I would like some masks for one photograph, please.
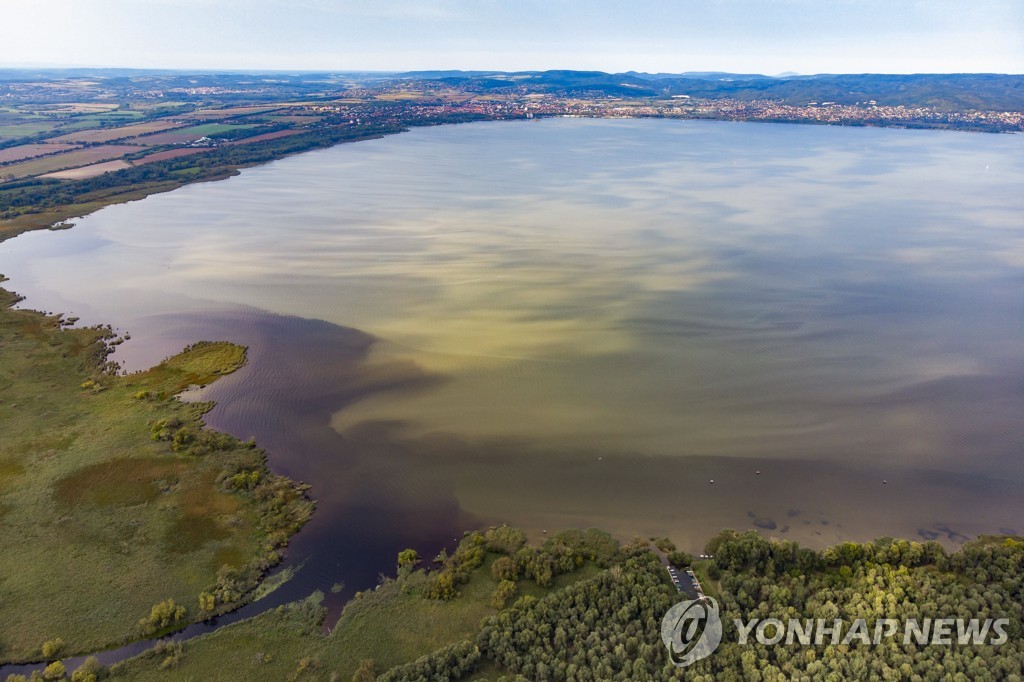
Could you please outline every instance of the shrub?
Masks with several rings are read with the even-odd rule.
[[[510,580],[501,580],[491,598],[491,605],[495,608],[500,610],[504,608],[510,598],[514,596],[517,589],[516,583]]]
[[[678,568],[686,567],[692,564],[693,558],[690,554],[679,551],[672,551],[667,554],[668,561],[674,566]]]
[[[56,661],[46,666],[43,672],[43,680],[63,680],[66,676],[66,669],[64,665],[61,661]]]
[[[89,656],[82,664],[71,676],[72,682],[98,682],[101,678],[106,676],[107,670],[99,661],[95,656]]]
[[[64,642],[60,637],[46,641],[41,648],[43,658],[48,660],[57,657],[64,648]]]
[[[499,580],[516,580],[519,576],[519,570],[515,561],[511,557],[503,556],[498,558],[491,564],[491,572],[494,577]]]
[[[171,627],[185,620],[187,615],[187,608],[176,604],[172,597],[153,606],[149,616],[139,621],[140,629],[146,634],[151,634]]]
[[[398,554],[397,561],[399,569],[407,568],[411,569],[421,561],[417,551],[413,549],[405,549]]]
[[[216,606],[216,599],[214,595],[208,592],[202,592],[199,596],[199,605],[201,610],[209,612],[214,610]]]
[[[666,537],[659,538],[653,538],[651,539],[654,545],[661,551],[667,553],[673,552],[676,550],[676,546]]]
[[[373,682],[377,679],[376,670],[376,665],[374,659],[362,659],[352,677],[352,682]]]

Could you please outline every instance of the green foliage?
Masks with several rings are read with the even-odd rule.
[[[517,585],[514,581],[508,580],[501,580],[496,588],[491,600],[491,605],[496,609],[500,610],[504,608],[508,602],[515,594],[517,589]]]
[[[65,645],[64,640],[58,637],[44,642],[41,648],[41,652],[44,659],[49,660],[59,656],[64,649]]]
[[[511,527],[507,525],[503,525],[498,527],[490,529],[484,534],[488,550],[497,553],[511,555],[526,545],[527,541],[525,533],[520,529]]]
[[[818,553],[797,547],[794,543],[768,542],[753,533],[724,532],[715,539],[715,565],[720,573],[721,601],[725,625],[725,640],[714,656],[691,667],[693,672],[718,679],[742,679],[754,674],[813,679],[1011,679],[1024,673],[1024,658],[1020,638],[1024,609],[1021,570],[1024,565],[1024,549],[1004,539],[984,539],[966,544],[959,552],[949,556],[938,543],[881,538],[871,543],[843,543]],[[1009,641],[1001,646],[920,647],[895,638],[884,646],[851,646],[843,653],[832,647],[802,649],[785,646],[768,647],[754,642],[739,646],[731,618],[770,617],[786,618],[790,616],[851,621],[863,617],[871,630],[877,618],[1009,618]]]
[[[504,526],[483,533],[477,532],[467,533],[451,556],[441,555],[442,568],[431,575],[430,583],[423,593],[429,599],[451,600],[458,595],[458,586],[466,582],[473,571],[483,564],[488,551],[512,554],[496,558],[491,569],[492,575],[499,580],[515,581],[521,578],[531,579],[541,588],[549,587],[556,576],[577,570],[589,561],[605,566],[618,551],[618,543],[607,533],[591,529],[585,531],[571,530],[560,533],[549,539],[539,548],[525,546],[525,536],[521,531]]]
[[[163,671],[170,670],[178,667],[182,661],[183,655],[183,646],[179,643],[168,643],[162,652],[166,654],[162,659],[159,665],[159,669]]]
[[[97,682],[107,677],[108,671],[106,667],[102,665],[95,656],[90,656],[75,670],[71,677],[72,682]]]
[[[676,546],[666,537],[661,537],[657,538],[650,538],[651,542],[661,551],[667,554],[676,550]]]
[[[660,638],[660,619],[673,601],[674,592],[665,582],[663,568],[656,557],[649,553],[624,560],[621,571],[608,571],[537,600],[523,599],[511,608],[489,619],[483,624],[476,644],[503,669],[530,679],[628,680],[649,678],[663,667]]]
[[[515,560],[507,556],[500,556],[491,565],[491,573],[493,577],[499,580],[515,581],[519,576],[519,568]]]
[[[201,611],[208,612],[214,611],[216,607],[216,596],[206,591],[200,593],[198,600]]]
[[[455,573],[450,571],[445,571],[436,575],[430,584],[424,592],[424,596],[429,599],[441,600],[446,601],[454,598],[459,595],[455,582]]]
[[[684,568],[691,565],[693,562],[693,557],[689,553],[678,551],[670,551],[667,555],[668,561],[674,566],[678,568]]]
[[[951,556],[937,543],[882,538],[871,543],[844,543],[817,553],[790,542],[770,542],[754,532],[741,533],[725,530],[708,544],[716,559],[709,565],[720,577],[724,640],[715,654],[686,668],[686,678],[703,682],[751,680],[940,679],[1023,679],[1024,665],[1021,636],[1024,631],[1024,541],[1014,538],[981,538]],[[485,657],[515,680],[683,680],[681,671],[668,663],[660,637],[660,619],[678,596],[667,583],[663,566],[639,541],[618,551],[611,570],[538,599],[528,596],[484,622],[475,643]],[[753,642],[740,646],[733,620],[754,618],[867,619],[870,630],[876,618],[1009,618],[1009,641],[1001,646],[921,647],[896,639],[885,646],[808,647],[766,646]],[[425,667],[393,669],[411,677],[393,679],[429,679],[432,669]]]
[[[681,671],[669,662],[660,635],[661,620],[670,605],[680,599],[657,555],[641,542],[611,551],[605,535],[574,532],[553,538],[539,548],[518,547],[513,554],[560,558],[567,547],[584,553],[598,550],[609,569],[545,592],[524,581],[517,588],[526,594],[494,615],[472,619],[471,601],[488,603],[500,590],[506,603],[514,598],[516,583],[493,582],[494,563],[510,555],[489,553],[461,586],[463,594],[445,603],[423,599],[414,593],[435,578],[419,570],[349,603],[332,636],[324,639],[313,611],[296,620],[297,606],[284,608],[185,643],[188,653],[175,672],[183,678],[326,679],[341,671],[346,679],[372,679],[371,658],[389,668],[378,678],[384,682],[487,679],[610,682],[693,680],[699,681],[892,679],[1019,680],[1024,672],[1022,641],[1024,614],[1024,541],[1014,538],[982,538],[949,555],[939,545],[883,538],[871,543],[845,543],[818,553],[787,542],[769,542],[755,533],[722,532],[715,540],[715,561],[696,565],[699,572],[710,566],[719,572],[725,639],[714,655]],[[733,618],[854,618],[897,617],[1009,618],[1009,642],[999,647],[907,647],[898,639],[881,647],[853,645],[811,647],[738,645]],[[432,653],[407,645],[410,636],[422,647],[425,635],[447,627],[451,638]],[[485,534],[469,533],[452,556],[471,564]],[[236,654],[248,663],[245,672],[219,663]],[[125,675],[126,680],[159,680],[163,677]],[[440,575],[455,576],[461,564],[456,562]],[[456,621],[470,632],[457,635]],[[259,647],[255,656],[244,647]]]
[[[153,607],[150,595],[173,597],[178,604],[195,605],[199,592],[213,585],[219,566],[228,562],[242,573],[236,596],[245,600],[268,567],[280,561],[277,550],[312,511],[304,489],[266,471],[265,453],[224,434],[204,430],[200,417],[209,405],[183,404],[169,392],[190,376],[220,376],[244,358],[244,349],[230,344],[198,344],[183,358],[167,360],[161,370],[123,375],[108,361],[112,331],[107,328],[72,328],[59,317],[9,307],[18,297],[0,288],[0,376],[7,377],[0,406],[0,480],[3,522],[0,527],[3,616],[0,620],[0,662],[23,662],[109,648],[141,635],[137,624]],[[248,472],[246,490],[232,490],[222,482],[240,471]],[[59,625],[63,648],[49,644],[43,657],[40,645]],[[40,598],[40,585],[61,585],[60,600]],[[217,451],[217,457],[197,458],[206,448]],[[239,603],[218,601],[217,610]],[[192,608],[197,615],[217,613]]]
[[[372,659],[363,659],[359,664],[351,679],[351,682],[373,682],[377,679],[376,668],[376,662]]]
[[[173,598],[169,598],[153,606],[149,616],[140,620],[139,626],[144,635],[149,635],[169,629],[182,623],[187,617],[187,610],[185,606],[177,605]]]
[[[410,569],[416,566],[421,561],[418,552],[413,549],[405,549],[398,554],[397,562],[399,569]]]
[[[61,661],[55,661],[46,666],[43,672],[42,676],[44,680],[63,680],[66,676],[66,669],[64,665]]]
[[[377,678],[378,682],[444,682],[458,680],[471,673],[475,670],[481,658],[481,650],[472,642],[464,641],[441,649],[427,656],[422,657],[413,662],[393,668]]]

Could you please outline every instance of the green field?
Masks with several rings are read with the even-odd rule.
[[[267,472],[263,452],[227,436],[203,430],[199,417],[209,405],[180,403],[174,396],[189,385],[208,383],[242,365],[246,350],[228,343],[197,344],[145,373],[121,376],[104,363],[110,334],[105,329],[69,329],[58,317],[9,308],[17,298],[0,288],[0,425],[0,544],[0,662],[39,660],[45,641],[63,640],[55,655],[97,650],[227,609],[244,600],[266,568],[278,561],[276,550],[307,517],[312,508],[294,485]],[[170,598],[187,611],[167,622],[143,623],[153,606]],[[198,599],[205,592],[205,609]]]
[[[0,177],[6,180],[43,174],[65,169],[74,168],[99,162],[114,159],[137,150],[136,147],[125,145],[101,145],[59,153],[11,164],[0,168]]]
[[[255,127],[254,124],[239,125],[216,123],[207,123],[186,128],[146,135],[136,138],[132,142],[138,144],[153,145],[176,144],[186,143],[204,137],[214,136],[235,130]]]
[[[54,130],[57,128],[56,122],[41,120],[39,121],[33,121],[14,123],[6,123],[0,122],[0,142],[8,140],[29,137]]]

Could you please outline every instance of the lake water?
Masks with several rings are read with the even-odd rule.
[[[83,323],[110,323],[133,337],[114,356],[130,369],[144,368],[201,337],[249,344],[250,364],[201,394],[219,402],[208,423],[268,448],[273,469],[312,484],[319,511],[293,543],[290,560],[306,564],[278,602],[346,582],[334,605],[393,569],[394,555],[407,545],[432,553],[467,528],[507,521],[531,532],[598,525],[622,536],[665,534],[692,551],[726,525],[815,545],[888,534],[956,543],[977,534],[1024,530],[1024,137],[921,131],[683,121],[564,120],[438,127],[312,152],[243,171],[240,176],[101,210],[69,231],[30,233],[0,245],[0,270],[31,307],[79,316]]]

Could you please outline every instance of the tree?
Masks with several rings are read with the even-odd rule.
[[[504,608],[510,598],[514,596],[517,588],[516,583],[510,580],[501,580],[491,598],[491,605],[495,608],[500,610]]]
[[[71,676],[72,682],[96,682],[106,673],[106,669],[95,656],[89,656],[82,664]]]
[[[398,565],[399,569],[411,569],[421,562],[420,558],[417,551],[413,549],[406,549],[398,553]]]
[[[149,616],[140,620],[139,625],[144,633],[151,634],[171,627],[185,620],[187,615],[187,608],[176,604],[172,597],[153,606]]]
[[[56,661],[51,663],[44,669],[43,676],[43,680],[63,680],[66,676],[66,669],[61,661]]]
[[[43,658],[48,660],[58,656],[64,647],[64,642],[60,637],[44,642],[41,648]]]
[[[519,572],[515,562],[512,558],[505,556],[496,558],[491,567],[491,573],[497,580],[515,580],[518,576]]]
[[[677,568],[683,568],[691,565],[693,561],[693,557],[688,553],[680,551],[671,551],[667,554],[667,558],[670,563]]]

